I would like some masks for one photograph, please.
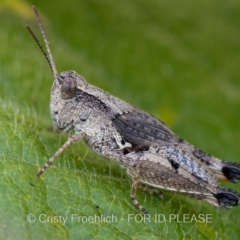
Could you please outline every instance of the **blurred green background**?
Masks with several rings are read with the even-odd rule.
[[[124,171],[88,150],[84,143],[78,143],[70,147],[40,179],[34,176],[36,171],[63,143],[68,137],[50,131],[49,97],[53,77],[46,61],[24,26],[29,25],[41,40],[41,36],[31,8],[34,4],[39,10],[52,51],[58,71],[74,70],[81,74],[88,82],[99,87],[124,100],[157,116],[167,123],[178,135],[206,151],[220,158],[240,162],[239,142],[240,138],[240,83],[239,74],[240,52],[240,2],[236,0],[168,1],[106,0],[98,1],[94,0],[48,1],[0,0],[0,145],[0,239],[93,239],[115,238],[122,239],[217,239],[239,239],[240,208],[236,207],[229,211],[218,209],[205,203],[167,192],[163,201],[155,194],[151,195],[139,190],[138,199],[152,215],[157,214],[212,214],[212,223],[181,223],[176,221],[163,223],[127,221],[128,214],[139,214],[132,205],[130,198],[130,182]],[[114,214],[120,220],[116,223],[78,223],[70,221],[71,214],[77,214],[81,216],[106,215]],[[50,216],[67,216],[69,221],[65,225],[58,222],[41,223],[37,220],[32,224],[26,221],[29,213],[38,217],[41,213]],[[240,191],[240,186],[227,183],[221,185]]]

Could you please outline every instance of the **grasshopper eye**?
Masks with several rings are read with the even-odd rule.
[[[61,88],[61,98],[65,100],[70,99],[71,99],[76,95],[77,89],[77,84],[75,79],[73,78],[68,78],[66,77],[63,81]]]

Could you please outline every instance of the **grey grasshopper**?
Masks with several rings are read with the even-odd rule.
[[[238,205],[240,196],[236,191],[226,188],[220,187],[217,178],[236,182],[240,179],[240,164],[223,161],[206,153],[178,137],[159,119],[143,111],[136,108],[122,100],[109,94],[102,90],[88,83],[84,78],[74,71],[66,71],[59,74],[56,69],[46,36],[39,16],[35,7],[33,7],[46,47],[47,51],[45,51],[32,31],[27,25],[27,28],[39,46],[50,66],[54,77],[51,94],[50,107],[51,116],[56,127],[65,132],[74,129],[75,134],[71,135],[66,142],[37,172],[38,177],[53,163],[62,152],[73,143],[83,139],[89,147],[99,154],[105,157],[113,160],[126,168],[128,174],[132,180],[131,193],[131,198],[134,205],[144,213],[146,213],[145,209],[138,201],[136,197],[136,192],[139,187],[155,191],[168,190],[184,194],[207,202],[217,207],[228,208]]]

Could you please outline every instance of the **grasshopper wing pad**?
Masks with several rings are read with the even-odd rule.
[[[116,116],[113,120],[113,125],[122,135],[125,140],[133,144],[140,146],[154,146],[158,145],[162,146],[168,144],[179,143],[178,137],[162,122],[158,119],[142,111],[134,110],[134,111]]]

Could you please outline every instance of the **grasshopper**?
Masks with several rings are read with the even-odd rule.
[[[26,27],[38,45],[48,62],[53,74],[54,80],[51,92],[50,107],[50,111],[53,122],[57,129],[66,132],[74,129],[74,134],[70,136],[63,146],[57,150],[55,154],[39,169],[36,176],[39,176],[54,162],[61,153],[73,143],[83,139],[89,147],[99,154],[116,162],[126,168],[127,173],[132,180],[131,191],[131,198],[133,203],[137,209],[141,210],[144,215],[148,211],[139,203],[136,197],[137,189],[140,187],[150,190],[168,190],[187,195],[207,202],[217,207],[228,208],[238,205],[240,196],[236,191],[226,188],[220,186],[217,179],[223,179],[236,182],[240,179],[240,164],[228,162],[219,159],[208,154],[175,135],[162,121],[146,112],[136,108],[124,101],[88,83],[84,78],[74,71],[57,72],[50,48],[38,13],[35,7],[33,8],[46,48],[46,52],[34,34],[30,27]]]

